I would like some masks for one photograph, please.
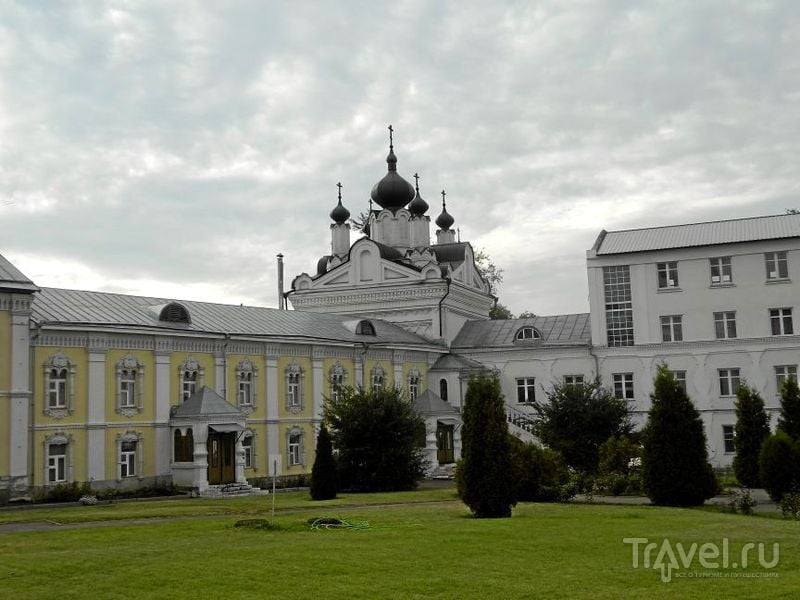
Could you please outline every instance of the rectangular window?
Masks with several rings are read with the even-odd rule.
[[[249,377],[249,374],[243,374],[238,382],[238,391],[237,396],[239,405],[249,406],[252,404],[251,381],[247,378],[245,376]]]
[[[711,285],[720,285],[732,283],[732,276],[731,257],[710,258],[710,265]]]
[[[418,394],[419,386],[419,379],[415,378],[411,378],[409,381],[409,400],[413,402],[416,398]]]
[[[797,382],[797,365],[779,365],[774,367],[775,370],[777,391],[780,393],[784,382],[789,378],[793,379]]]
[[[713,312],[715,329],[715,335],[716,339],[731,339],[737,337],[735,311],[728,311],[724,312]]]
[[[735,452],[734,439],[734,425],[722,425],[723,433],[724,453],[731,454]]]
[[[784,251],[780,252],[765,253],[765,260],[767,280],[788,279],[788,267],[787,252]]]
[[[195,393],[197,384],[197,371],[185,371],[183,375],[182,392],[182,401],[185,402]]]
[[[136,377],[136,371],[130,370],[123,370],[120,375],[120,407],[125,408],[136,407],[135,391]]]
[[[120,477],[122,478],[134,476],[136,475],[136,452],[137,442],[133,441],[121,442],[120,459]]]
[[[253,468],[253,436],[245,436],[242,441],[242,446],[244,450],[244,463],[245,468]]]
[[[287,403],[289,407],[296,407],[300,405],[300,373],[291,373],[288,375],[287,386]]]
[[[292,466],[301,464],[301,434],[293,434],[289,436],[288,451],[288,456],[289,466]]]
[[[535,402],[535,378],[530,377],[528,378],[516,378],[518,403],[528,403]]]
[[[679,370],[675,371],[670,371],[676,381],[685,394],[687,392],[686,377],[686,371]]]
[[[57,483],[66,481],[66,462],[67,444],[52,444],[48,446],[47,467],[47,479],[48,483]]]
[[[564,375],[564,381],[565,385],[584,385],[584,375]]]
[[[789,335],[793,334],[792,308],[775,308],[773,309],[769,309],[769,313],[771,326],[771,331],[772,335]]]
[[[330,396],[331,400],[338,401],[340,396],[340,389],[343,384],[344,380],[344,375],[341,373],[334,373],[330,375],[330,381],[331,385]]]
[[[679,288],[678,275],[677,262],[666,262],[664,263],[657,263],[658,289]]]
[[[720,396],[735,396],[738,392],[740,384],[740,368],[730,368],[728,369],[719,369],[719,382]]]
[[[48,397],[48,408],[66,408],[67,369],[54,369],[50,371]]]
[[[630,274],[629,265],[603,267],[605,306],[607,331],[607,342],[609,347],[630,346],[634,345],[633,317]]]
[[[682,315],[671,315],[669,316],[660,316],[662,333],[662,338],[664,342],[675,342],[683,340],[682,331]]]
[[[614,373],[613,375],[614,393],[615,397],[621,399],[631,400],[634,398],[633,375],[632,373]]]

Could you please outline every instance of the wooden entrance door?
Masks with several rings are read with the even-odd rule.
[[[235,465],[234,456],[236,433],[219,433],[210,431],[208,435],[207,450],[208,448],[208,481],[210,485],[231,483],[235,481]]]
[[[437,440],[437,459],[440,464],[448,464],[454,462],[454,451],[453,447],[454,425],[445,425],[440,422],[437,426],[436,438]]]

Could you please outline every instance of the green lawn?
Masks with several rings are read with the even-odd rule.
[[[637,598],[646,597],[705,598],[723,597],[756,598],[796,597],[800,584],[800,523],[703,511],[636,506],[556,504],[519,504],[511,519],[474,520],[459,502],[419,503],[399,507],[365,506],[348,510],[314,502],[314,512],[283,513],[274,519],[283,531],[234,529],[235,516],[82,529],[0,535],[0,598],[184,598],[348,598]],[[622,543],[625,537],[645,537],[660,543],[665,538],[686,544],[730,540],[731,556],[737,556],[743,542],[766,542],[780,543],[780,560],[772,578],[717,577],[704,579],[673,576],[671,583],[662,583],[658,570],[631,567],[631,546]],[[312,531],[304,524],[311,515],[337,516],[353,521],[369,521],[371,529]],[[375,503],[382,495],[342,498],[344,505],[360,499]],[[147,512],[152,508],[143,502],[125,510]],[[440,494],[444,490],[425,490],[417,497]],[[207,502],[196,502],[202,514],[207,514]],[[302,502],[286,496],[286,507]],[[383,496],[389,503],[398,500],[395,494]],[[742,570],[729,569],[721,574],[742,574]],[[695,561],[692,571],[707,572]],[[218,506],[232,506],[231,501],[216,501]],[[257,506],[249,498],[241,508]]]

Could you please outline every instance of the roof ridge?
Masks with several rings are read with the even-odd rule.
[[[690,226],[697,225],[704,225],[718,223],[723,223],[741,221],[764,219],[780,217],[787,217],[796,216],[795,213],[782,213],[782,214],[741,217],[729,219],[723,219],[703,221],[688,223],[683,223],[668,225],[655,226],[635,228],[615,230],[607,230],[606,234],[619,233],[624,233],[638,231],[645,231],[659,229],[664,229]]]

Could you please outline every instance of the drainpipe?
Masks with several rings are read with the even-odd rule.
[[[595,373],[595,379],[599,379],[599,360],[597,356],[594,352],[593,347],[590,342],[589,349],[589,355],[594,359]]]
[[[442,306],[445,299],[449,294],[451,282],[450,278],[445,278],[447,288],[445,293],[440,300],[438,305],[439,327],[439,334],[440,338],[443,337],[443,329],[442,310]]]

